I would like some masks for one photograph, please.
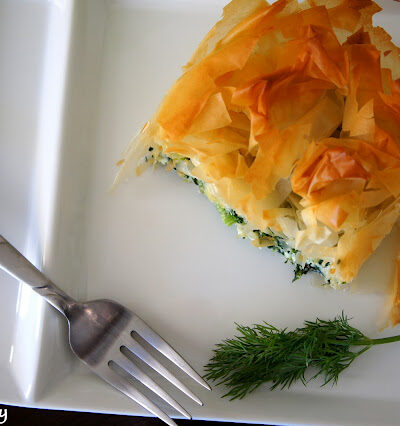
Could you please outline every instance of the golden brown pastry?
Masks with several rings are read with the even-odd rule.
[[[257,246],[268,246],[280,252],[296,266],[296,277],[310,270],[319,271],[334,288],[353,281],[362,265],[391,230],[399,215],[400,173],[400,52],[384,29],[372,26],[372,16],[381,8],[371,0],[309,0],[299,3],[295,0],[280,0],[270,5],[265,0],[234,0],[224,8],[223,17],[205,37],[151,119],[124,153],[116,183],[137,167],[139,172],[149,164],[161,164],[176,169],[181,176],[195,183],[217,207],[227,224],[236,223],[240,235],[247,237]]]

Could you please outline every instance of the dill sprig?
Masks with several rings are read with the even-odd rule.
[[[350,325],[348,317],[343,313],[332,320],[322,320],[318,318],[314,321],[305,321],[303,327],[292,331],[285,329],[278,329],[271,324],[265,323],[251,327],[235,324],[240,335],[217,344],[214,350],[214,355],[205,367],[206,374],[205,378],[215,381],[217,385],[224,385],[230,390],[223,396],[231,399],[242,398],[259,387],[262,383],[271,382],[271,390],[278,388],[284,389],[290,387],[294,382],[301,381],[305,386],[309,380],[322,376],[324,385],[329,383],[336,384],[341,372],[350,366],[355,359],[374,345],[392,342],[400,340],[400,336],[377,339],[370,339],[357,329]],[[309,368],[314,371],[310,378],[306,379],[306,372]]]

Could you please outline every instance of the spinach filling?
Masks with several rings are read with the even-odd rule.
[[[308,260],[303,264],[297,262],[297,255],[299,251],[289,246],[282,237],[275,235],[266,233],[259,230],[253,230],[253,232],[258,238],[260,246],[264,246],[283,255],[286,259],[284,263],[288,262],[295,265],[293,282],[310,272],[317,272],[324,276],[328,285],[332,281],[326,277],[324,273],[323,268],[329,267],[330,263],[322,261],[322,259],[315,261]],[[206,191],[206,185],[202,180],[178,170],[178,163],[191,159],[181,156],[177,156],[173,159],[162,154],[155,157],[151,152],[150,158],[164,165],[174,160],[174,168],[187,182],[191,182],[198,186],[199,190],[203,195]],[[234,209],[226,208],[215,202],[214,203],[223,221],[227,226],[246,224],[247,222],[244,218],[237,214]],[[151,146],[148,151],[154,151]],[[146,155],[145,162],[149,161]]]
[[[218,211],[222,219],[227,226],[231,226],[236,223],[241,224],[245,223],[245,219],[241,217],[232,209],[227,209],[218,204],[215,204]]]
[[[301,277],[309,272],[317,272],[321,274],[325,277],[321,268],[322,268],[323,260],[319,260],[317,263],[306,261],[304,265],[297,263],[296,259],[296,255],[299,251],[289,246],[281,237],[268,234],[258,230],[253,230],[258,236],[260,241],[265,240],[269,241],[271,243],[266,245],[266,247],[273,251],[278,252],[286,258],[285,263],[289,262],[295,266],[294,272],[294,276],[292,282],[296,281]],[[326,282],[330,283],[329,278]],[[329,266],[329,262],[325,265]]]

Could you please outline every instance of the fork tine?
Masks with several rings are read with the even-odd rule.
[[[177,426],[177,424],[166,414],[158,407],[145,396],[140,392],[131,384],[120,376],[119,374],[112,370],[110,366],[107,366],[105,369],[99,372],[95,370],[95,371],[102,379],[106,381],[112,386],[130,398],[151,413],[162,420],[166,423],[171,426]]]
[[[150,344],[175,364],[193,379],[208,390],[211,390],[210,386],[202,379],[200,375],[196,373],[182,357],[166,342],[145,323],[145,322],[135,315],[134,315],[132,319],[132,327],[134,331],[135,331]]]
[[[134,377],[143,384],[160,397],[179,412],[190,420],[191,418],[190,414],[179,404],[169,395],[155,382],[137,366],[130,360],[121,352],[121,354],[112,360],[121,368]]]
[[[129,336],[123,336],[123,341],[124,345],[127,349],[138,357],[144,362],[166,379],[193,400],[200,405],[203,405],[202,401],[190,390],[181,382],[166,368],[157,360],[149,353],[145,349],[142,345],[140,345],[129,333]]]

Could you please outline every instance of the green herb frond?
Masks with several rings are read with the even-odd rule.
[[[324,385],[329,383],[336,384],[340,373],[351,365],[354,360],[362,353],[369,349],[376,342],[366,337],[361,331],[349,325],[349,320],[343,313],[330,321],[318,319],[314,321],[305,321],[304,326],[293,331],[279,329],[268,323],[259,324],[252,327],[236,325],[239,335],[217,344],[212,358],[206,366],[206,373],[205,378],[214,381],[219,385],[225,385],[229,391],[224,395],[233,399],[242,398],[259,387],[262,383],[271,382],[271,389],[279,388],[283,389],[288,388],[295,382],[300,381],[305,385],[311,379],[322,376]],[[315,373],[310,379],[306,379],[306,371],[310,368],[314,369]],[[355,346],[365,346],[360,350],[351,350]]]

